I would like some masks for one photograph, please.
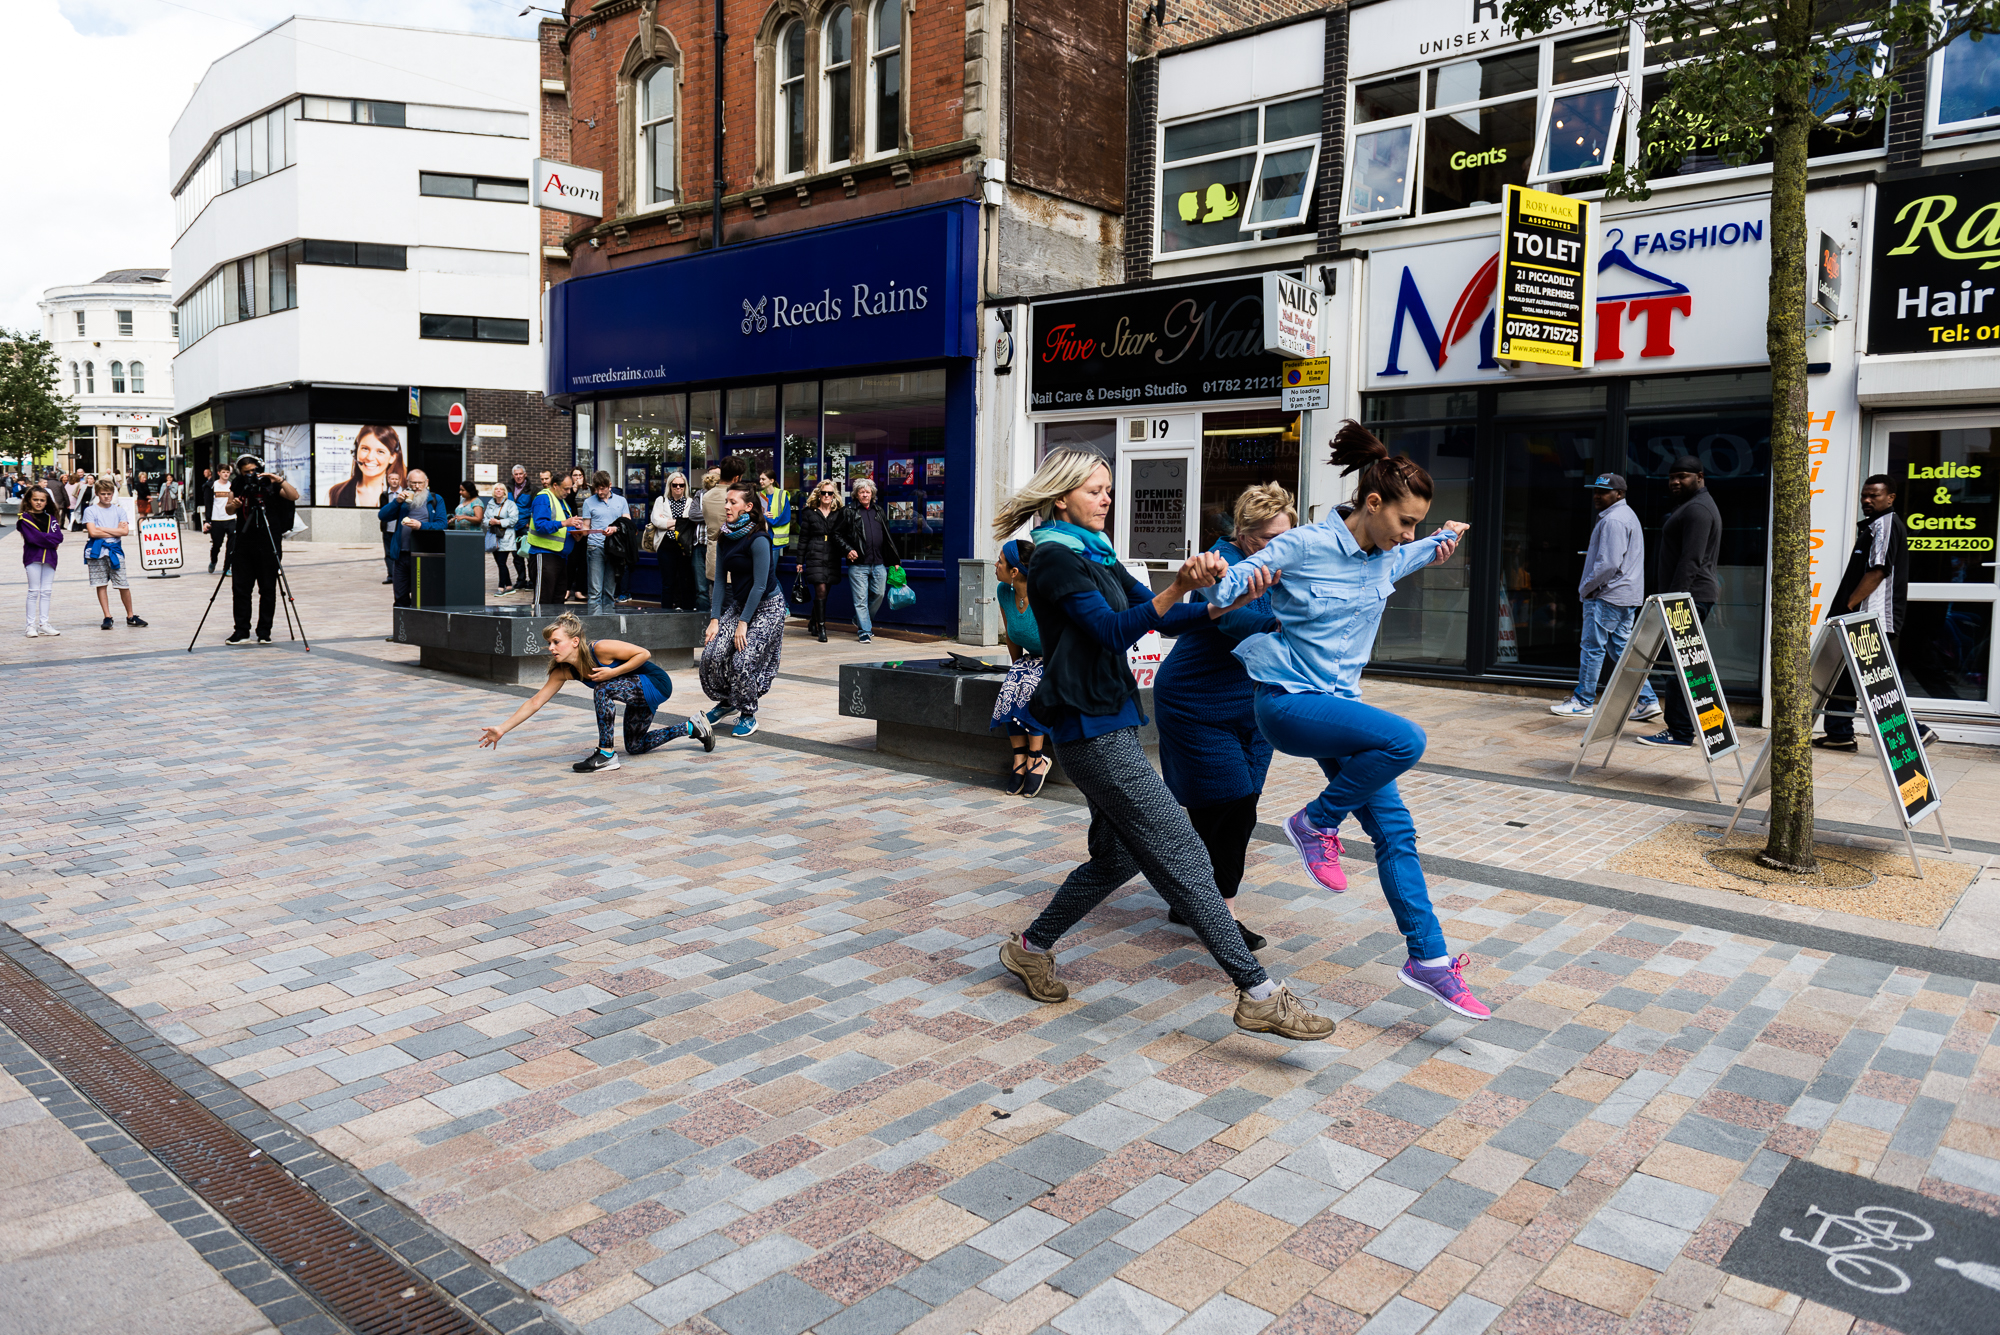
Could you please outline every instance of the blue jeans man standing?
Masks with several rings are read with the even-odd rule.
[[[1586,484],[1598,513],[1578,588],[1581,610],[1579,678],[1571,697],[1550,710],[1560,717],[1588,717],[1594,715],[1600,678],[1607,652],[1614,663],[1623,652],[1644,599],[1644,537],[1638,518],[1625,502],[1627,486],[1624,476],[1603,472]],[[1643,683],[1631,719],[1642,720],[1660,717],[1661,708],[1649,680]]]

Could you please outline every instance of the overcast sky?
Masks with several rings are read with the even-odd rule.
[[[427,28],[534,36],[537,15],[517,16],[528,0],[220,0],[6,0],[11,38],[0,46],[0,120],[10,131],[0,154],[14,191],[0,251],[0,327],[40,329],[37,301],[48,287],[88,281],[113,268],[168,267],[173,236],[167,134],[209,63],[295,13]]]

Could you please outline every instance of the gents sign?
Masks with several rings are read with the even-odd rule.
[[[1588,237],[1591,221],[1589,204],[1552,193],[1511,185],[1505,187],[1498,300],[1498,358],[1577,368],[1587,367],[1591,362],[1584,336],[1584,321],[1589,299]]]
[[[2000,171],[1989,168],[1884,183],[1877,186],[1868,347],[1870,353],[1932,352],[2000,346]]]
[[[1836,619],[1852,680],[1857,684],[1857,712],[1872,731],[1907,826],[1915,823],[1939,804],[1926,758],[1909,713],[1900,677],[1877,614],[1866,614]]]
[[[1709,759],[1714,760],[1737,749],[1738,742],[1702,627],[1691,597],[1683,593],[1658,595],[1673,651],[1674,664],[1703,747]]]
[[[1263,280],[1255,276],[1199,284],[1153,287],[1111,295],[1039,303],[1032,311],[1030,405],[1035,410],[1277,397],[1281,387],[1280,364],[1264,350]]]

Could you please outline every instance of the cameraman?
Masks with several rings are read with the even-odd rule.
[[[276,582],[281,559],[281,541],[292,525],[299,493],[294,485],[280,475],[261,472],[261,461],[247,453],[239,458],[226,503],[227,513],[236,520],[238,529],[233,566],[234,631],[225,643],[235,645],[249,641],[251,629],[251,593],[254,584],[258,594],[257,643],[269,645],[276,606]]]

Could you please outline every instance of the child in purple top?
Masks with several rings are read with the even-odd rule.
[[[26,493],[16,527],[23,541],[23,559],[28,586],[26,598],[26,637],[55,636],[61,633],[52,625],[50,607],[59,549],[65,537],[51,492],[37,484]]]

